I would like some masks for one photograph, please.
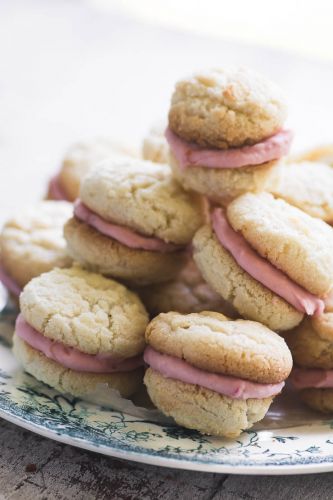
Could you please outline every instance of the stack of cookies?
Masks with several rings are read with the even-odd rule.
[[[16,293],[23,287],[14,339],[14,353],[28,372],[60,391],[86,398],[102,382],[126,397],[133,395],[144,381],[152,401],[158,409],[184,427],[219,436],[235,437],[265,416],[273,400],[281,391],[292,369],[292,354],[296,363],[292,378],[306,402],[316,409],[333,412],[331,344],[332,328],[328,305],[333,286],[333,229],[326,222],[333,222],[333,171],[324,157],[288,158],[293,133],[284,127],[287,114],[285,101],[278,87],[257,73],[242,68],[199,73],[177,83],[172,97],[165,137],[161,125],[153,128],[144,140],[142,158],[110,141],[102,140],[76,145],[68,152],[60,171],[50,184],[49,197],[74,201],[64,227],[66,258],[63,262],[49,259],[48,265],[20,279],[21,262],[16,249],[17,236],[8,237],[8,223],[2,235],[2,269],[16,282]],[[15,265],[10,265],[10,248],[14,248]],[[315,183],[310,182],[316,170],[320,173]]]

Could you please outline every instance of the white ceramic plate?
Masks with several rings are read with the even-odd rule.
[[[117,411],[111,411],[100,406],[84,402],[71,396],[65,396],[43,384],[21,370],[7,345],[3,341],[0,345],[0,416],[20,426],[49,438],[106,455],[156,465],[186,469],[225,473],[250,474],[294,474],[333,471],[333,421],[306,410],[294,397],[287,397],[273,405],[267,418],[254,429],[243,433],[238,440],[228,440],[209,437],[182,428],[175,425],[160,425]],[[14,316],[13,311],[7,309],[2,314],[0,320],[0,333],[10,329]]]

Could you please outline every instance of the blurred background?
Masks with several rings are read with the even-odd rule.
[[[333,2],[326,0],[307,1],[282,0],[278,2],[235,0],[228,2],[221,0],[139,0],[0,0],[0,179],[2,220],[20,203],[31,201],[43,195],[47,179],[56,171],[67,147],[74,141],[104,134],[137,145],[153,122],[166,116],[170,96],[175,81],[197,69],[235,64],[250,66],[266,74],[282,85],[288,98],[290,111],[289,124],[295,131],[295,150],[333,141]]]

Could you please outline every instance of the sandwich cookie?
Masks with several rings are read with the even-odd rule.
[[[152,161],[156,163],[168,163],[169,157],[169,147],[165,135],[166,124],[162,122],[154,125],[150,130],[146,137],[144,138],[142,146],[142,155],[143,159]]]
[[[1,254],[0,279],[11,294],[18,297],[23,287],[33,278],[56,267],[69,267],[73,261],[66,252],[66,243],[63,236],[63,227],[73,211],[72,204],[66,202],[42,201],[35,205],[23,208],[13,217],[4,224],[0,237]]]
[[[149,319],[143,305],[137,296],[119,283],[96,274],[75,267],[67,270],[56,269],[33,279],[24,289],[20,296],[21,313],[17,320],[13,342],[15,355],[26,371],[38,379],[60,391],[82,398],[93,391],[100,382],[118,390],[122,396],[128,396],[134,393],[142,382],[142,352],[144,348],[144,332]]]
[[[214,311],[223,313],[230,317],[237,317],[237,313],[234,308],[209,286],[204,280],[193,260],[189,259],[188,263],[184,267],[178,275],[175,280],[168,282],[139,288],[136,290],[152,318],[162,312],[176,311],[184,314],[205,311]]]
[[[185,192],[173,178],[169,166],[142,160],[123,159],[111,161],[106,166],[90,173],[83,182],[81,187],[80,200],[75,203],[74,217],[67,222],[64,232],[70,255],[84,267],[125,281],[133,285],[143,285],[171,280],[178,274],[186,260],[185,248],[191,241],[192,237],[203,221],[203,209],[201,199],[195,194]]]
[[[198,231],[193,240],[194,259],[205,279],[224,299],[229,301],[243,317],[259,321],[274,330],[288,330],[299,324],[304,315],[319,315],[324,311],[325,301],[333,287],[333,229],[324,222],[309,215],[268,193],[247,193],[234,200],[226,209],[216,208],[212,210],[211,225],[206,225]]]
[[[125,156],[135,157],[139,154],[128,146],[106,138],[96,138],[92,140],[76,143],[69,148],[64,158],[59,171],[49,182],[47,198],[53,200],[61,200],[74,201],[79,195],[80,184],[84,176],[106,159]]]
[[[205,434],[235,438],[243,431],[264,418],[274,397],[281,392],[284,382],[292,369],[292,360],[290,352],[284,340],[275,333],[259,323],[245,320],[230,320],[222,314],[211,312],[196,313],[185,315],[173,312],[158,315],[148,326],[146,332],[147,347],[143,356],[148,367],[144,381],[152,401],[165,415],[173,417],[178,424],[191,429],[195,429]]]
[[[169,116],[169,125],[165,135],[170,147],[170,164],[176,177],[186,189],[193,190],[203,194],[216,203],[226,204],[236,197],[246,192],[254,192],[266,190],[274,182],[275,172],[279,159],[288,153],[292,139],[292,133],[282,127],[286,117],[286,106],[280,90],[272,83],[260,75],[245,69],[223,69],[200,73],[177,83],[171,101]]]
[[[307,318],[295,329],[286,335],[286,339],[292,353],[295,365],[290,378],[293,386],[300,391],[300,397],[307,405],[316,410],[326,413],[333,413],[333,309],[331,309],[319,317],[315,318]]]
[[[299,208],[313,217],[317,217],[329,223],[333,223],[333,168],[329,165],[325,163],[317,161],[300,161],[289,163],[281,163],[277,172],[276,181],[270,190],[274,196],[282,198],[290,204]]]

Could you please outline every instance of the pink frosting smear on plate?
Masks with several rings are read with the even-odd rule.
[[[20,287],[12,277],[6,272],[1,264],[0,265],[0,282],[7,288],[10,293],[17,297],[19,297],[20,294],[22,290]]]
[[[74,207],[74,215],[80,220],[93,227],[101,233],[116,240],[129,248],[161,252],[171,252],[179,250],[181,247],[172,243],[168,243],[159,238],[151,237],[147,237],[139,234],[124,226],[114,224],[104,219],[91,210],[80,200],[76,200]]]
[[[130,371],[135,369],[143,365],[143,359],[141,355],[125,359],[116,359],[113,355],[107,354],[99,354],[93,355],[82,352],[75,348],[67,346],[59,342],[51,340],[43,335],[26,322],[21,313],[16,319],[15,333],[28,344],[33,348],[41,352],[48,358],[69,369],[80,372],[101,373],[108,373]]]
[[[244,146],[237,148],[232,148],[224,150],[220,149],[209,149],[203,148],[194,143],[189,143],[183,140],[167,127],[165,135],[171,150],[176,158],[181,169],[196,166],[211,168],[226,168],[230,169],[259,165],[273,160],[277,160],[288,153],[292,142],[293,134],[290,130],[281,130],[274,135],[256,144],[249,146]]]
[[[252,398],[259,399],[267,398],[279,394],[284,386],[284,382],[273,384],[262,384],[253,382],[239,378],[226,375],[213,373],[194,367],[182,359],[165,354],[160,353],[148,345],[144,352],[144,361],[153,369],[166,377],[181,381],[182,382],[200,386],[229,397],[233,399],[241,399],[243,400]]]
[[[286,275],[261,256],[254,250],[240,233],[235,231],[230,225],[222,208],[215,208],[212,212],[212,223],[214,231],[219,241],[224,248],[229,251],[241,268],[258,281],[274,293],[281,297],[299,311],[308,315],[318,315],[324,313],[325,302],[312,294],[294,282]]]
[[[49,184],[49,194],[52,199],[58,201],[69,201],[67,196],[60,184],[58,175],[56,175],[50,179]]]
[[[300,368],[296,367],[292,370],[289,381],[290,380],[294,388],[298,389],[315,388],[333,388],[333,370],[314,369]]]

